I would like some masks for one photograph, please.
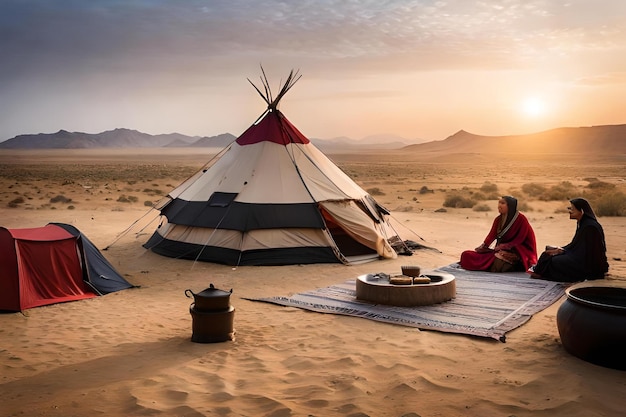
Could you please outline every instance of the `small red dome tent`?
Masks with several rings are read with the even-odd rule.
[[[132,287],[112,266],[89,240],[77,229],[69,224],[51,223],[42,228],[8,229],[0,226],[0,311],[19,311],[40,306],[89,298]]]

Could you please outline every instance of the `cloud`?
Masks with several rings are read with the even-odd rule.
[[[459,67],[493,60],[495,65],[515,65],[530,51],[569,44],[574,33],[577,45],[584,44],[587,30],[597,30],[597,25],[588,26],[577,11],[586,3],[564,6],[535,1],[485,1],[471,4],[465,1],[367,1],[351,2],[327,0],[290,3],[279,1],[250,2],[241,0],[204,2],[154,1],[61,1],[9,0],[2,3],[2,40],[0,45],[11,63],[0,75],[17,77],[38,72],[40,68],[50,71],[66,71],[70,66],[75,71],[135,71],[139,69],[170,70],[183,65],[224,71],[233,64],[266,58],[326,64],[339,61],[338,69],[355,70],[362,64],[375,60],[388,60],[390,71],[401,56],[414,69],[449,68],[457,62],[450,57],[459,57]],[[215,61],[223,61],[228,65],[219,65]]]
[[[23,125],[29,119],[67,120],[77,114],[119,127],[122,122],[134,129],[131,113],[147,124],[172,108],[205,105],[212,108],[229,99],[233,104],[250,91],[245,78],[257,78],[262,63],[272,82],[293,68],[300,69],[308,84],[299,88],[303,97],[319,101],[353,97],[352,104],[402,96],[406,90],[398,80],[409,83],[416,79],[449,83],[457,73],[458,84],[438,87],[462,94],[462,81],[470,72],[483,71],[486,78],[495,73],[534,72],[544,79],[577,79],[589,84],[596,74],[619,73],[624,67],[626,58],[623,17],[626,13],[626,2],[570,0],[565,3],[540,0],[486,0],[471,2],[464,0],[302,0],[298,2],[233,0],[3,0],[0,4],[0,97],[0,125],[17,133],[31,130]],[[430,75],[445,72],[445,78]],[[22,120],[21,127],[12,120]]]
[[[598,74],[591,76],[578,79],[576,83],[580,85],[595,86],[601,86],[622,85],[626,84],[626,71],[624,72],[617,72],[601,74]]]

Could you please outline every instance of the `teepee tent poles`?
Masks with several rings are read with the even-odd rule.
[[[255,89],[267,104],[270,111],[276,110],[281,99],[295,84],[301,77],[298,70],[291,70],[285,82],[281,84],[281,87],[278,94],[274,100],[273,98],[270,85],[262,65],[261,67],[262,75],[260,79],[265,91],[264,94],[249,78],[248,81]]]

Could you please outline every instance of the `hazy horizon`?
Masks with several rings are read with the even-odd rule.
[[[494,137],[492,138],[505,137],[531,136],[550,131],[557,131],[563,129],[574,129],[594,127],[619,126],[624,126],[626,123],[618,123],[620,124],[589,126],[566,126],[551,128],[536,132],[531,132],[523,134],[511,133],[499,135],[482,135],[478,133],[468,131],[463,129],[449,134],[445,137],[440,139],[427,139],[421,140],[418,138],[409,138],[391,134],[385,134],[385,133],[369,135],[357,138],[344,136],[328,137],[321,138],[317,137],[308,137],[308,139],[326,142],[332,142],[336,140],[348,139],[352,141],[368,143],[383,143],[385,138],[394,141],[403,141],[408,145],[442,141],[463,132],[480,137]],[[42,134],[47,135],[53,135],[61,131],[65,131],[72,133],[96,135],[120,129],[134,131],[145,134],[149,133],[135,129],[123,127],[116,127],[106,131],[94,132],[89,132],[69,131],[65,128],[55,132],[41,132],[20,134],[8,139],[1,139],[0,143],[13,139],[18,136],[23,136],[38,135]],[[200,136],[202,135],[186,135],[179,132],[162,132],[148,135],[181,135],[199,140],[209,137],[217,137],[221,135],[228,134],[233,135],[235,138],[239,136],[230,132],[223,132],[212,135]]]
[[[556,128],[624,124],[623,109],[626,104],[626,3],[603,0],[593,3],[577,0],[564,3],[514,0],[473,3],[457,0],[445,2],[423,1],[356,2],[308,1],[291,4],[275,1],[196,1],[186,2],[147,0],[142,2],[11,0],[0,2],[0,51],[3,57],[0,75],[0,142],[21,134],[52,133],[62,129],[74,132],[97,133],[122,127],[152,134],[179,133],[190,136],[213,136],[223,133],[241,134],[267,107],[247,79],[259,84],[262,64],[275,94],[291,69],[299,69],[303,77],[284,98],[280,109],[309,138],[349,137],[357,140],[380,133],[424,141],[441,140],[461,130],[488,136],[527,134]]]

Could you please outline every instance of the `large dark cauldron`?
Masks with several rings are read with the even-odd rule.
[[[557,324],[562,343],[566,351],[579,358],[594,364],[620,370],[626,370],[626,287],[604,286],[583,283],[566,289],[567,300],[559,307],[557,314]]]
[[[190,313],[192,317],[192,342],[205,343],[223,342],[224,341],[233,340],[234,334],[233,326],[235,309],[230,304],[230,296],[233,290],[227,291],[216,289],[212,283],[210,287],[198,293],[194,293],[189,289],[185,290],[185,295],[190,299],[193,295],[194,301],[190,306]]]

